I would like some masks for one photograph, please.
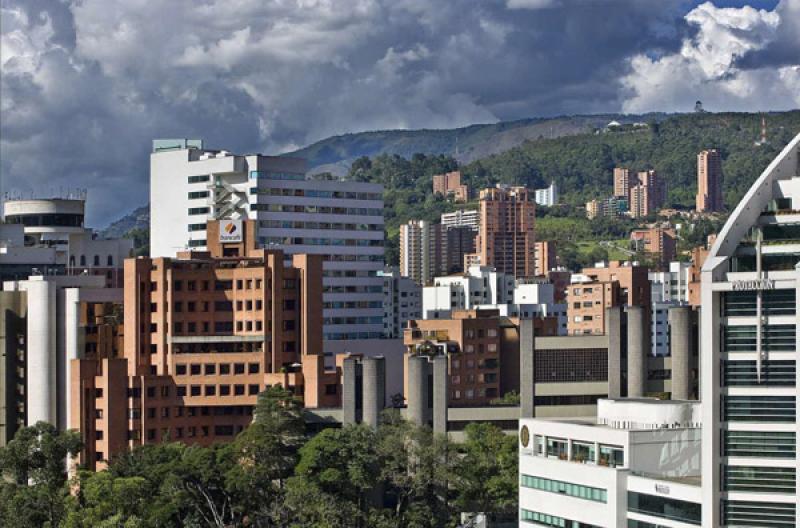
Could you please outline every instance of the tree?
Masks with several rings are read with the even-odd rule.
[[[515,437],[507,435],[494,425],[486,423],[471,423],[465,428],[466,440],[458,449],[462,456],[457,466],[454,486],[458,493],[456,502],[462,511],[516,515],[518,498],[518,456]]]
[[[81,448],[80,436],[74,431],[58,432],[55,426],[44,422],[38,422],[33,426],[22,428],[6,446],[0,449],[0,470],[5,478],[0,480],[0,526],[34,527],[45,526],[56,527],[61,523],[65,514],[65,503],[68,492],[66,484],[66,465],[68,457],[77,455]]]
[[[240,514],[245,515],[257,526],[271,526],[285,516],[285,511],[281,507],[287,479],[292,476],[299,457],[299,451],[305,441],[305,423],[303,418],[301,402],[281,386],[268,387],[259,395],[252,424],[240,434],[231,446],[231,455],[236,461],[226,475],[226,486],[235,494]]]
[[[292,526],[338,528],[367,526],[373,505],[370,501],[375,499],[375,490],[379,490],[380,463],[376,450],[376,433],[368,427],[360,424],[346,426],[340,429],[326,429],[309,440],[300,451],[300,460],[295,470],[295,476],[290,479],[287,486],[286,506],[291,512]]]

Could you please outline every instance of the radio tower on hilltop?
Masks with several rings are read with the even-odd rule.
[[[763,145],[767,143],[766,118],[762,114],[761,125],[761,132],[759,140],[754,143],[755,146],[759,146]]]

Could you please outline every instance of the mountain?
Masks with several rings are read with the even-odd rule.
[[[144,205],[134,210],[117,220],[98,232],[98,236],[105,239],[122,238],[128,236],[134,231],[149,231],[149,224],[150,218],[149,205]]]
[[[567,116],[551,118],[534,118],[490,124],[478,124],[456,129],[391,130],[355,133],[331,137],[317,142],[301,149],[283,154],[307,159],[311,172],[329,172],[341,176],[347,173],[352,162],[361,156],[372,157],[382,154],[396,154],[407,159],[416,153],[451,155],[461,163],[466,163],[508,150],[531,140],[548,139],[587,133],[604,128],[610,121],[616,121],[624,125],[639,122],[658,122],[666,118],[666,114],[653,113],[642,115],[603,114],[580,116]]]

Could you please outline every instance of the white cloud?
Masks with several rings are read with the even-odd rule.
[[[696,100],[701,100],[707,109],[722,110],[781,110],[800,107],[800,85],[796,71],[800,62],[800,43],[795,44],[795,64],[764,67],[755,66],[743,67],[743,63],[750,55],[767,51],[778,39],[780,32],[799,21],[787,14],[793,0],[785,0],[775,11],[757,10],[748,6],[740,8],[718,8],[707,2],[690,11],[684,19],[697,30],[695,36],[684,40],[679,52],[653,58],[641,53],[630,59],[631,72],[621,80],[629,95],[623,104],[623,110],[632,113],[651,110],[689,111]]]

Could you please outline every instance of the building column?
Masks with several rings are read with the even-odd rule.
[[[605,332],[608,344],[608,351],[607,355],[608,367],[608,398],[617,398],[621,397],[621,357],[622,337],[621,333],[622,325],[621,311],[620,307],[612,307],[605,310]]]
[[[343,360],[342,367],[342,401],[343,417],[342,419],[343,425],[353,424],[358,422],[357,397],[357,377],[358,363],[355,357],[347,357]]]
[[[535,395],[534,386],[535,381],[534,376],[535,346],[534,326],[532,319],[521,319],[519,327],[519,345],[520,363],[520,418],[533,418],[535,413],[534,404],[534,399]]]
[[[362,360],[362,422],[374,428],[378,426],[381,411],[385,408],[385,359],[381,356],[376,357],[364,357]]]
[[[645,392],[646,370],[646,340],[649,340],[649,328],[645,328],[645,313],[643,308],[639,306],[629,306],[627,309],[627,333],[628,337],[627,358],[628,392],[627,396],[633,398],[644,396]]]
[[[448,412],[448,396],[449,388],[448,361],[447,356],[441,355],[433,357],[433,432],[445,434],[447,432]]]
[[[59,378],[63,379],[63,385],[59,391],[59,429],[66,429],[70,427],[71,419],[71,408],[69,404],[71,397],[71,385],[72,379],[71,372],[72,360],[81,358],[84,354],[85,340],[84,332],[80,325],[80,288],[68,288],[61,290],[63,294],[63,336],[64,340],[63,347],[63,365],[59,365]]]
[[[427,425],[428,403],[428,358],[424,356],[413,355],[408,358],[408,383],[407,408],[407,419],[412,423],[416,425]]]
[[[57,394],[56,327],[56,289],[54,283],[43,280],[25,280],[28,299],[27,337],[28,342],[27,353],[27,414],[26,425],[31,426],[40,420],[57,426]]]
[[[672,400],[686,400],[690,398],[690,360],[692,352],[692,312],[690,307],[686,306],[669,308],[668,315],[670,334],[671,378]]]

